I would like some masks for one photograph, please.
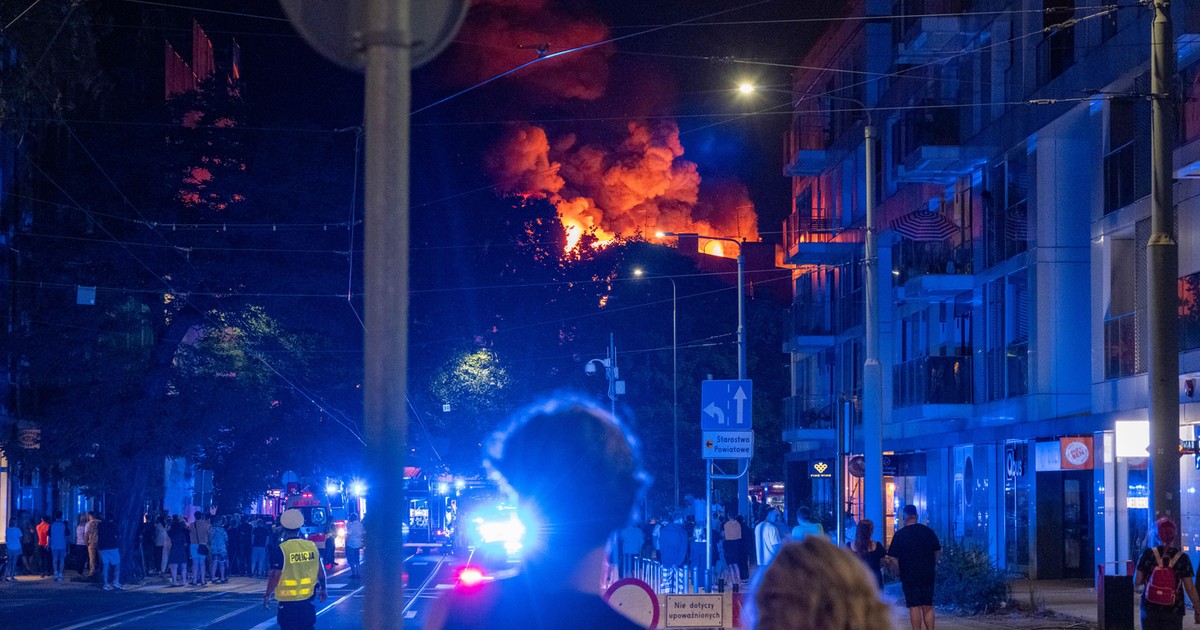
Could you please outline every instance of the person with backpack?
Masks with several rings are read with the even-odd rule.
[[[1156,521],[1158,544],[1145,550],[1138,561],[1135,579],[1135,587],[1144,585],[1141,601],[1141,629],[1146,630],[1180,630],[1185,612],[1184,591],[1195,608],[1195,623],[1200,624],[1200,609],[1197,590],[1192,581],[1194,571],[1189,557],[1176,546],[1177,527],[1169,518],[1163,517]]]

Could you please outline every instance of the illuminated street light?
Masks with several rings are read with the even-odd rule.
[[[748,94],[752,93],[757,89],[754,85],[748,82],[744,82],[738,85],[739,92],[743,94]]]

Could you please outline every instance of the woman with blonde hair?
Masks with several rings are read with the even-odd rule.
[[[881,600],[875,581],[862,562],[849,552],[839,548],[823,537],[808,537],[800,542],[790,542],[782,547],[766,570],[760,573],[752,589],[753,595],[747,614],[750,630],[886,630],[894,628],[890,607]]]

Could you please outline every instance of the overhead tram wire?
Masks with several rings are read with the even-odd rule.
[[[288,18],[254,14],[184,5],[173,4],[146,0],[120,0],[128,3],[178,9],[191,12],[200,12],[218,14],[270,21],[283,22],[289,22]]]
[[[916,70],[944,64],[952,59],[971,54],[975,54],[994,47],[1005,45],[1048,32],[1076,26],[1083,21],[1107,15],[1120,7],[1114,5],[1096,13],[1079,18],[1074,18],[1057,24],[1034,30],[1026,34],[1003,41],[954,53],[933,61],[873,77],[868,81],[876,81],[882,78],[903,78]],[[823,96],[823,94],[805,95],[793,102],[785,103],[754,112],[750,112],[730,119],[715,122],[695,128],[680,131],[680,135],[691,133],[745,119],[752,116],[775,112],[786,105],[790,107],[786,113],[790,115],[795,113],[795,108],[802,102]],[[836,111],[879,111],[903,109],[927,109],[931,107],[927,105],[913,105],[909,106],[887,108],[877,107],[870,108],[844,109]],[[978,104],[954,104],[949,107],[988,107],[1004,103],[980,103]],[[842,86],[836,91],[843,91],[869,83],[866,80]],[[838,72],[837,69],[823,68],[818,71]],[[1021,101],[1013,104],[1029,105],[1029,101]],[[976,33],[971,39],[977,38],[980,33]]]
[[[769,3],[774,0],[758,0],[741,6],[723,10],[671,24],[652,27],[633,33],[586,44],[543,55],[483,80],[422,107],[412,111],[409,116],[418,114],[445,103],[467,93],[528,67],[540,62],[566,55],[667,29],[694,21],[743,10],[756,6]]]
[[[38,4],[42,0],[34,0],[29,6],[0,29],[0,33],[5,32]]]

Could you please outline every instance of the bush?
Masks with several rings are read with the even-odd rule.
[[[935,605],[950,607],[973,614],[992,612],[1006,603],[1008,598],[1008,587],[1004,574],[992,561],[986,551],[969,545],[953,542],[944,545],[941,559],[937,567],[934,601]]]

